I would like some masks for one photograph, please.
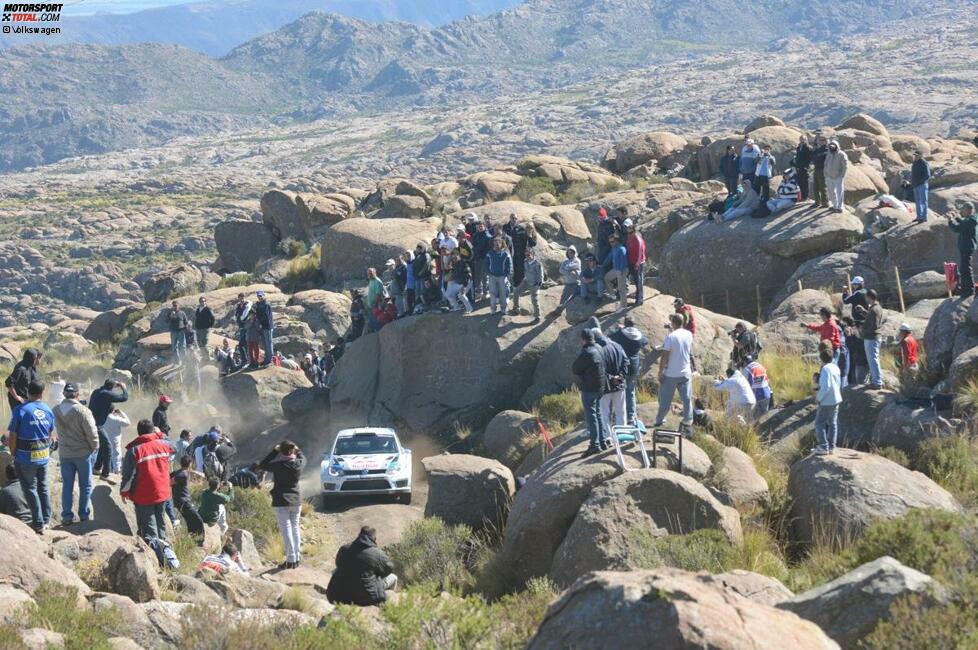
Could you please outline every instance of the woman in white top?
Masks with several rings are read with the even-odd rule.
[[[120,409],[116,408],[109,414],[103,427],[104,433],[110,444],[110,464],[111,472],[117,474],[121,474],[121,458],[120,453],[123,430],[131,424],[129,417]]]

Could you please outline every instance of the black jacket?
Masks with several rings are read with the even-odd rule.
[[[971,215],[972,216],[955,221],[949,222],[950,229],[958,234],[958,243],[959,251],[965,253],[969,253],[974,251],[978,242],[978,237],[976,237],[976,230],[978,230],[978,217]]]
[[[91,395],[88,402],[88,406],[94,417],[97,426],[102,427],[113,410],[116,403],[126,402],[129,397],[128,391],[124,387],[121,392],[117,392],[113,389],[109,389],[104,386],[95,390]]]
[[[187,470],[181,469],[170,473],[170,475],[173,506],[179,511],[185,503],[191,503],[191,496],[189,486],[189,479]]]
[[[630,364],[629,360],[621,346],[617,343],[603,336],[598,339],[603,361],[605,373],[608,378],[609,383],[605,391],[607,393],[624,390],[624,378],[628,375]],[[611,377],[616,377],[621,378],[616,385],[612,385]]]
[[[812,159],[816,172],[823,171],[826,158],[828,154],[828,145],[821,145],[814,148],[812,153],[813,155]]]
[[[274,320],[271,305],[266,301],[259,300],[253,307],[262,330],[267,331],[271,331],[274,327]]]
[[[628,376],[635,377],[640,373],[641,365],[641,351],[644,346],[648,345],[648,339],[641,331],[634,327],[629,328],[622,328],[611,334],[610,339],[621,346],[629,362],[629,371]]]
[[[720,171],[724,178],[730,178],[735,179],[739,176],[740,168],[740,164],[739,157],[735,154],[729,154],[723,156],[720,161],[719,166]]]
[[[579,387],[581,392],[606,393],[607,381],[601,348],[595,343],[584,345],[572,366],[572,372],[578,376]]]
[[[272,450],[259,464],[260,469],[271,474],[273,479],[273,487],[271,491],[273,507],[290,507],[301,506],[301,499],[299,485],[301,471],[305,464],[305,458],[300,450],[294,460],[281,456],[277,450]]]
[[[795,152],[793,163],[795,168],[799,170],[807,171],[808,167],[812,164],[814,157],[814,152],[811,146],[807,144],[799,144]]]
[[[32,520],[31,512],[19,480],[16,480],[0,490],[0,514],[11,516],[24,522],[30,524]]]
[[[40,374],[35,366],[35,362],[42,355],[38,349],[29,348],[24,351],[21,361],[16,364],[12,372],[5,381],[5,387],[14,389],[15,393],[26,401],[28,397],[28,387],[31,382],[41,382]],[[8,401],[12,410],[20,405],[8,393]],[[56,399],[61,396],[52,396]]]
[[[450,277],[452,281],[463,286],[467,285],[472,278],[472,273],[470,264],[463,260],[458,260],[452,268]]]
[[[416,256],[412,263],[412,269],[414,277],[418,285],[415,291],[420,293],[420,283],[431,277],[431,271],[430,266],[431,262],[431,258],[426,250]]]
[[[171,428],[168,421],[167,409],[162,404],[153,411],[152,418],[152,422],[154,426],[164,433],[169,435]]]
[[[209,329],[213,327],[215,323],[215,318],[213,313],[209,306],[199,307],[199,306],[195,309],[194,318],[194,329],[198,330]]]
[[[843,303],[851,306],[851,315],[854,321],[857,325],[861,324],[865,318],[865,313],[863,310],[868,307],[868,302],[866,296],[866,290],[862,288],[847,296],[843,296]]]
[[[917,187],[927,183],[931,175],[930,165],[925,160],[920,159],[913,162],[911,168],[911,182],[914,187]]]
[[[381,604],[386,601],[386,592],[382,580],[393,572],[394,566],[387,554],[377,547],[375,542],[367,535],[361,534],[355,541],[340,548],[336,556],[336,569],[327,587],[327,597],[330,602],[368,606]]]

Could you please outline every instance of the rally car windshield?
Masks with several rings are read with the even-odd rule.
[[[397,447],[394,438],[389,436],[354,436],[356,437],[342,438],[337,441],[334,451],[334,455],[392,454],[397,452]]]

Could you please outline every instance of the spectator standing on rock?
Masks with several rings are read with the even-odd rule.
[[[723,177],[728,195],[734,195],[737,193],[740,170],[740,160],[734,145],[727,145],[725,154],[721,159],[719,165],[719,169]]]
[[[747,363],[747,359],[759,359],[761,348],[760,342],[756,333],[748,328],[745,322],[738,322],[729,334],[733,341],[733,349],[731,353],[731,362],[734,367],[738,369],[743,368]]]
[[[911,168],[911,182],[913,187],[914,199],[916,207],[916,220],[920,223],[926,222],[928,217],[928,204],[929,182],[931,175],[931,170],[930,166],[924,158],[922,152],[918,150],[914,152],[913,161]]]
[[[138,529],[137,534],[145,540],[166,538],[164,519],[164,505],[170,502],[171,496],[169,469],[169,457],[175,450],[163,432],[157,431],[152,422],[148,420],[142,420],[137,423],[137,437],[127,445],[127,450],[123,463],[123,474],[121,488],[122,497],[134,503]]]
[[[611,237],[619,234],[617,221],[609,218],[606,208],[602,207],[598,211],[598,223],[596,235],[596,246],[595,255],[598,260],[602,262],[605,260],[611,247],[610,242]]]
[[[264,359],[261,365],[266,366],[270,364],[274,353],[273,337],[274,335],[274,315],[270,304],[267,300],[266,294],[262,289],[257,292],[257,302],[254,306],[258,324],[261,333],[264,352]]]
[[[79,390],[76,384],[69,382],[64,389],[64,401],[54,408],[55,423],[59,434],[59,448],[62,483],[62,509],[61,518],[63,526],[74,523],[75,516],[72,510],[75,480],[77,476],[79,490],[78,509],[78,519],[83,522],[90,519],[90,502],[93,485],[93,467],[99,448],[99,437],[95,420],[90,409],[79,401]]]
[[[250,369],[255,369],[259,368],[262,358],[261,348],[262,340],[262,333],[256,312],[249,313],[246,323],[246,337],[248,364]]]
[[[765,143],[761,155],[757,160],[754,183],[755,190],[760,194],[762,201],[768,201],[770,198],[770,182],[775,173],[776,163],[776,159],[771,153],[771,146]]]
[[[883,389],[883,383],[880,362],[881,330],[884,320],[882,309],[878,302],[878,297],[875,290],[868,290],[866,296],[868,305],[865,310],[865,318],[860,329],[860,338],[863,339],[869,368],[870,382],[874,389]]]
[[[206,350],[209,340],[209,331],[215,325],[216,320],[212,310],[207,304],[207,297],[201,296],[195,309],[193,327],[195,331],[195,336],[198,349],[202,351]]]
[[[607,381],[605,389],[600,402],[601,425],[604,429],[603,439],[608,442],[613,434],[611,430],[612,426],[624,426],[627,421],[626,390],[626,382],[629,371],[629,360],[623,348],[616,342],[604,336],[601,330],[599,320],[595,317],[591,317],[589,322],[596,341],[601,350]]]
[[[825,162],[829,152],[828,143],[825,137],[821,134],[817,134],[814,141],[814,145],[812,153],[812,162],[814,174],[814,190],[813,194],[815,207],[824,208],[829,207],[825,173]]]
[[[432,281],[432,271],[433,259],[425,244],[419,243],[416,247],[412,264],[413,275],[415,283],[416,302],[423,302],[426,283]]]
[[[646,255],[646,248],[644,239],[635,226],[631,219],[625,219],[624,228],[628,234],[626,245],[629,273],[635,286],[635,306],[641,306],[644,302],[644,290]]]
[[[757,166],[757,162],[761,155],[761,151],[752,137],[746,135],[739,159],[740,165],[741,182],[746,181],[753,187]]]
[[[382,282],[378,276],[375,268],[367,268],[368,287],[366,299],[367,323],[368,321],[367,333],[379,331],[379,325],[373,311],[381,307],[383,299],[387,296]]]
[[[619,310],[627,309],[628,278],[628,260],[627,251],[619,236],[615,235],[609,241],[611,249],[603,263],[603,267],[607,269],[604,280],[606,289],[616,284],[619,306]]]
[[[809,144],[807,135],[802,134],[799,139],[799,143],[796,148],[792,164],[796,171],[797,183],[800,193],[800,201],[808,201],[810,192],[809,169],[813,162],[814,156],[814,152],[812,148]]]
[[[301,560],[301,543],[300,520],[302,502],[299,487],[300,475],[305,463],[305,457],[297,445],[293,442],[286,440],[277,445],[259,464],[260,469],[271,474],[273,478],[272,503],[285,549],[285,560],[280,568],[289,569],[298,567]]]
[[[514,288],[514,309],[518,314],[520,309],[519,301],[521,293],[529,292],[533,313],[533,324],[540,323],[539,291],[543,285],[544,277],[544,271],[541,263],[536,258],[535,248],[526,248],[525,254],[523,282]]]
[[[189,478],[192,461],[191,457],[186,455],[181,456],[178,451],[180,465],[178,469],[170,474],[170,480],[173,506],[186,523],[187,530],[190,534],[201,537],[204,535],[204,524],[192,501],[189,486]]]
[[[189,320],[184,312],[180,308],[177,301],[173,300],[165,315],[167,320],[170,335],[171,349],[175,359],[181,363],[186,353],[186,330],[189,325]]]
[[[761,199],[759,195],[755,190],[750,179],[745,179],[742,183],[743,191],[738,199],[733,202],[732,206],[721,215],[720,220],[724,222],[743,217],[750,217],[754,211],[760,206]]]
[[[727,392],[725,418],[743,424],[751,422],[757,401],[753,390],[747,378],[743,373],[736,371],[729,367],[726,371],[726,378],[717,377],[714,383],[714,389]]]
[[[820,323],[803,323],[802,327],[819,334],[819,338],[820,342],[827,342],[831,347],[834,362],[838,365],[842,341],[842,335],[841,328],[828,308],[823,307],[819,309]]]
[[[30,505],[25,494],[23,487],[20,483],[15,464],[10,464],[4,468],[7,485],[0,490],[0,514],[13,517],[29,525],[33,523]]]
[[[117,446],[113,448],[106,427],[109,418],[116,409],[114,405],[128,401],[129,396],[126,384],[108,378],[101,387],[92,392],[88,401],[88,406],[94,418],[98,429],[99,449],[93,470],[103,479],[107,478],[111,472],[119,473],[121,466],[118,461],[119,450]],[[112,431],[122,434],[114,422]],[[117,463],[112,461],[113,449],[115,453]],[[129,425],[127,416],[124,424]]]
[[[581,283],[582,277],[582,271],[581,262],[577,254],[577,248],[571,244],[566,251],[565,258],[560,264],[558,269],[563,283],[563,288],[558,309],[564,306],[578,294],[584,295],[584,288]]]
[[[857,327],[854,320],[850,317],[842,318],[848,359],[848,377],[844,377],[844,385],[859,385],[865,382],[868,372],[868,363],[864,344],[858,333]]]
[[[414,252],[407,251],[400,256],[404,264],[405,272],[405,293],[404,310],[403,315],[409,315],[413,313],[417,295],[417,284],[415,279],[413,266],[414,256]]]
[[[321,367],[313,362],[312,356],[307,354],[303,358],[300,364],[301,369],[314,388],[318,388],[323,387],[323,372]]]
[[[607,386],[607,380],[601,348],[596,343],[592,328],[585,328],[581,333],[583,345],[579,354],[572,365],[572,371],[577,377],[582,401],[584,421],[589,434],[590,444],[584,453],[584,457],[598,453],[610,443],[603,438],[604,430],[601,421],[600,402]]]
[[[392,271],[392,278],[389,292],[394,302],[396,310],[397,317],[400,317],[406,313],[406,307],[405,294],[407,287],[407,266],[404,261],[403,256],[399,256],[394,260],[394,267]]]
[[[453,311],[463,310],[467,313],[473,312],[473,307],[467,296],[472,279],[471,263],[461,257],[458,249],[452,253],[451,269],[449,273],[449,282],[446,297],[449,307]]]
[[[251,301],[247,300],[245,293],[239,293],[237,302],[234,311],[234,321],[237,328],[237,336],[239,353],[242,359],[247,358],[247,344],[246,333],[247,321],[252,309],[252,305]]]
[[[767,371],[765,367],[757,361],[750,357],[747,357],[743,373],[750,385],[755,398],[756,403],[753,412],[754,420],[767,413],[771,406],[773,392],[770,385]]]
[[[851,307],[851,316],[856,326],[861,325],[864,319],[865,310],[868,306],[868,302],[866,298],[867,291],[865,287],[865,282],[862,276],[854,276],[850,283],[851,287],[844,287],[842,294],[843,303]]]
[[[956,219],[952,218],[949,222],[949,226],[958,236],[958,246],[960,258],[958,269],[958,280],[957,295],[963,298],[973,296],[975,292],[972,261],[975,250],[978,245],[978,222],[975,215],[974,205],[970,203],[965,203],[959,207],[960,218]]]
[[[162,432],[165,436],[169,437],[171,429],[168,419],[168,412],[169,406],[173,403],[173,399],[167,395],[161,395],[158,401],[158,405],[152,415],[152,422],[154,426]]]
[[[670,317],[670,333],[666,338],[661,350],[658,373],[659,385],[659,406],[654,427],[658,428],[664,426],[675,393],[678,388],[683,405],[682,427],[688,430],[693,420],[692,395],[692,363],[693,337],[691,332],[683,327],[683,316],[673,313]]]
[[[478,222],[475,227],[475,231],[472,236],[473,262],[474,296],[476,301],[482,300],[487,294],[486,260],[492,246],[492,236],[484,222]]]
[[[623,319],[623,326],[609,336],[611,340],[620,345],[628,359],[628,371],[625,384],[626,410],[627,425],[636,425],[637,401],[637,388],[642,366],[641,359],[641,353],[644,347],[648,345],[648,339],[635,324],[634,320],[629,315]]]
[[[833,452],[836,447],[838,435],[838,419],[839,407],[842,402],[841,387],[841,380],[838,366],[833,361],[831,352],[824,346],[819,353],[820,360],[823,364],[818,376],[817,407],[815,421],[815,429],[817,445],[812,451],[818,454],[828,454]]]
[[[912,332],[912,327],[906,323],[902,323],[899,328],[900,336],[900,370],[905,373],[916,372],[919,368],[919,359],[918,344]]]
[[[850,165],[848,157],[841,149],[838,140],[833,139],[829,144],[824,166],[825,178],[828,189],[829,201],[833,212],[842,214],[845,198],[845,178],[848,172]]]
[[[364,606],[374,606],[382,604],[387,600],[387,592],[396,588],[397,582],[393,562],[377,545],[377,533],[373,527],[363,526],[356,540],[340,548],[335,559],[336,568],[330,580],[327,590],[327,597],[331,603]]]
[[[351,342],[359,338],[363,333],[366,326],[366,317],[367,309],[364,303],[362,295],[360,291],[352,288],[350,292],[351,298],[350,314],[351,322],[347,339]]]
[[[503,232],[510,237],[513,270],[512,275],[512,286],[517,287],[522,283],[525,270],[525,253],[527,249],[536,246],[536,240],[535,231],[530,227],[523,226],[518,220],[516,214],[511,214],[508,223],[504,225]],[[514,305],[513,312],[517,309]]]
[[[29,385],[34,382],[43,383],[38,368],[43,353],[34,348],[29,348],[24,351],[21,361],[16,364],[12,372],[5,381],[8,401],[12,412],[21,404],[29,401]],[[55,400],[61,396],[54,396]]]
[[[27,499],[31,514],[31,525],[35,532],[42,534],[50,521],[51,509],[49,492],[48,469],[52,443],[57,441],[53,436],[55,429],[55,417],[50,408],[42,401],[44,386],[39,380],[28,383],[26,399],[12,410],[11,420],[8,426],[7,441],[24,495]]]
[[[108,471],[101,474],[101,478],[105,479],[110,474],[121,474],[121,444],[123,432],[131,423],[129,416],[118,408],[114,408],[107,418],[101,430],[109,448]],[[99,458],[101,456],[101,440],[100,436]]]
[[[512,260],[503,239],[496,237],[493,242],[493,248],[490,252],[487,259],[487,267],[490,301],[490,314],[496,314],[498,309],[500,314],[504,313],[508,302],[508,283],[513,269]]]

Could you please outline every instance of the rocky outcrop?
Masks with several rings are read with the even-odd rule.
[[[720,588],[757,603],[773,606],[793,598],[794,594],[777,579],[765,575],[743,570],[735,570],[703,578],[708,580]]]
[[[93,588],[110,591],[130,598],[136,602],[145,602],[159,598],[161,593],[156,558],[147,547],[134,539],[109,530],[98,530],[82,535],[62,534],[55,538],[50,547],[49,554],[66,566],[74,566],[76,570],[87,576]]]
[[[448,524],[464,524],[475,530],[499,530],[504,524],[510,501],[515,491],[515,483],[512,473],[508,468],[497,461],[476,456],[461,454],[444,454],[423,459],[422,463],[427,474],[428,498],[425,508],[425,517],[436,517]]]
[[[323,238],[321,258],[322,270],[327,281],[336,282],[355,280],[366,281],[366,268],[372,266],[381,270],[387,259],[394,258],[409,250],[413,252],[418,244],[424,244],[427,249],[438,228],[428,221],[402,218],[373,219],[353,218],[344,221],[327,230]]]
[[[92,591],[75,573],[56,560],[46,554],[44,545],[37,542],[38,538],[30,527],[18,520],[6,515],[0,515],[0,536],[4,541],[0,546],[0,585],[9,585],[32,595],[45,580],[76,589],[81,597],[86,595]]]
[[[839,647],[815,625],[791,613],[754,602],[714,586],[708,576],[671,569],[660,569],[655,571],[597,572],[583,577],[551,604],[546,616],[528,646],[531,650],[560,649],[570,647],[595,648],[606,646],[610,637],[623,647],[642,647],[648,645],[650,639],[663,648],[715,648],[719,650],[737,650],[748,647],[758,650],[778,650],[789,647],[799,650],[831,650]]]
[[[204,282],[204,275],[199,268],[191,265],[184,264],[152,275],[145,279],[142,283],[145,302],[164,302],[172,295],[178,293],[184,293],[198,288]]]
[[[514,472],[533,448],[542,444],[542,437],[538,429],[538,419],[533,414],[515,410],[505,410],[495,415],[486,427],[481,441],[485,455],[500,462]]]
[[[221,388],[229,403],[235,405],[236,412],[241,421],[239,426],[245,427],[250,431],[260,431],[279,419],[283,418],[282,401],[285,396],[298,389],[311,387],[310,383],[303,372],[291,370],[271,365],[263,369],[236,373],[222,379]]]
[[[259,262],[276,254],[278,242],[282,239],[264,224],[251,221],[235,220],[221,223],[215,227],[214,236],[220,262],[214,269],[219,272],[231,273],[241,271],[252,272]]]
[[[738,509],[744,509],[754,506],[761,506],[766,503],[770,495],[768,483],[757,470],[751,457],[736,447],[725,447],[722,454],[720,468],[717,473],[717,484]]]
[[[627,171],[635,167],[655,161],[660,168],[667,169],[670,157],[682,151],[687,145],[686,138],[667,132],[651,132],[640,135],[616,145],[614,149],[614,160],[610,170],[620,173]]]

